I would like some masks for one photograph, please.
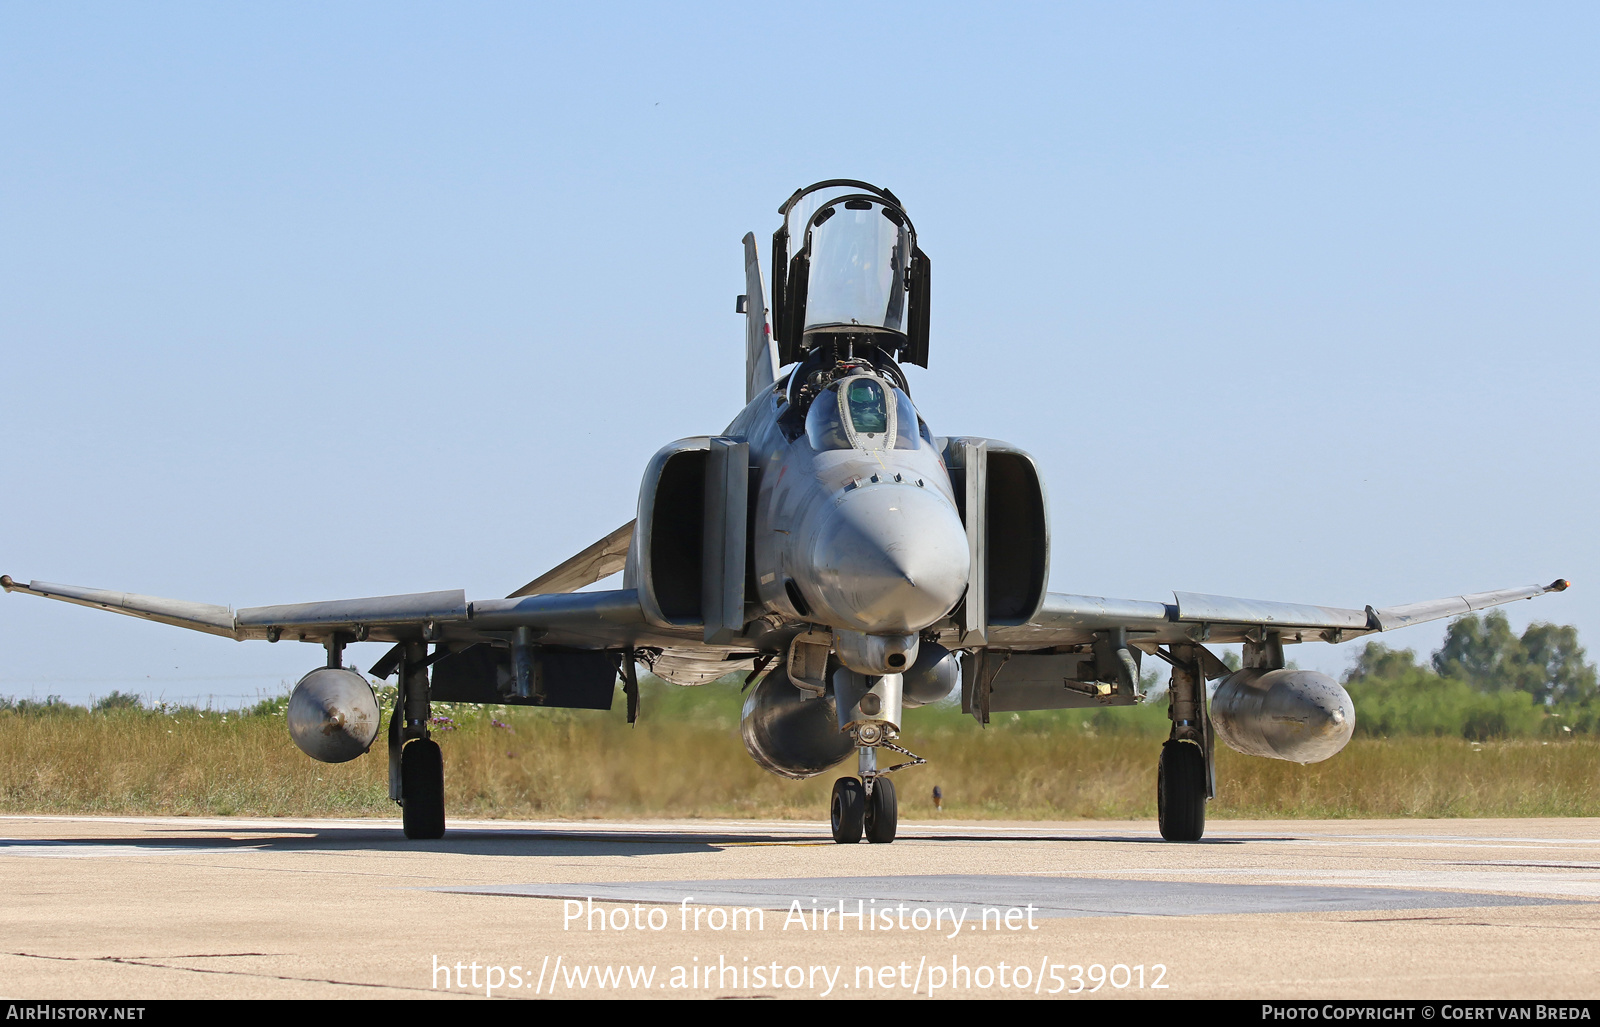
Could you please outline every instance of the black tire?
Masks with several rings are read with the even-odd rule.
[[[895,841],[898,820],[896,792],[892,781],[885,777],[879,777],[874,782],[871,794],[867,797],[864,824],[866,838],[870,843],[885,844]]]
[[[415,840],[429,840],[441,838],[445,832],[442,753],[437,743],[429,739],[415,739],[404,746],[401,753],[402,817],[405,837]]]
[[[836,779],[830,804],[830,811],[832,834],[836,844],[855,844],[861,841],[864,822],[866,796],[862,782],[852,777]]]
[[[1204,756],[1198,744],[1179,740],[1169,740],[1163,745],[1158,772],[1158,813],[1161,836],[1168,841],[1199,841],[1203,835],[1205,826],[1205,808],[1208,786]]]

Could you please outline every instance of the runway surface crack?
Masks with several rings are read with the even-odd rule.
[[[214,975],[249,977],[300,983],[316,983],[382,990],[406,990],[432,993],[430,989],[411,986],[384,984],[227,969],[184,966],[163,962],[153,957],[92,956],[88,957],[60,956],[13,951],[6,954],[23,958],[70,962],[101,962]],[[165,959],[216,958],[235,956],[263,956],[272,954],[260,953],[222,953],[170,956]]]

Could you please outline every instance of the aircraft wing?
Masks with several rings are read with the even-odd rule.
[[[236,639],[244,637],[238,633],[233,612],[229,607],[105,590],[34,581],[22,586],[8,575],[0,577],[0,586],[7,592],[17,592],[54,599],[83,606],[108,610],[143,619]]]
[[[34,595],[240,640],[286,637],[319,642],[338,632],[380,640],[399,640],[416,635],[427,624],[449,624],[470,619],[470,609],[461,590],[239,609],[224,606],[33,580],[25,586],[4,575],[0,582],[6,591]]]
[[[1090,643],[1097,631],[1126,628],[1131,643],[1147,650],[1163,644],[1206,642],[1228,644],[1260,639],[1264,631],[1280,632],[1284,642],[1319,641],[1340,642],[1364,635],[1460,615],[1565,589],[1570,585],[1564,578],[1548,584],[1502,589],[1382,608],[1349,609],[1175,592],[1173,604],[1049,593],[1038,614],[1027,625],[989,628],[991,646],[1040,647]]]
[[[530,596],[573,592],[624,569],[636,522],[632,520],[510,594],[509,599]],[[389,651],[372,666],[369,672],[381,679],[389,677],[398,667],[403,657],[403,647],[397,646]]]
[[[700,628],[664,629],[647,625],[635,589],[537,595],[469,602],[461,590],[235,609],[224,606],[35,581],[25,585],[0,575],[0,585],[4,590],[54,599],[239,640],[293,640],[322,643],[338,635],[346,641],[427,641],[468,644],[501,638],[520,627],[533,628],[541,643],[578,648],[615,648],[651,646],[679,646],[700,641]]]
[[[574,556],[510,594],[509,598],[541,594],[573,592],[624,569],[636,521],[630,521]]]
[[[0,575],[3,590],[54,599],[235,639],[295,640],[322,643],[337,637],[347,641],[427,641],[465,645],[501,639],[522,626],[534,629],[541,644],[587,649],[701,648],[700,627],[662,628],[646,623],[636,589],[550,593],[469,602],[461,590],[234,609],[225,606],[36,581],[24,585]],[[1455,616],[1568,588],[1569,582],[1560,578],[1548,585],[1531,585],[1380,608],[1348,609],[1178,592],[1172,604],[1050,593],[1036,616],[1026,625],[989,627],[987,645],[999,648],[1031,649],[1093,643],[1096,632],[1123,628],[1131,644],[1148,652],[1164,644],[1258,642],[1266,632],[1278,632],[1284,642],[1337,641]],[[370,670],[382,678],[393,651]],[[592,572],[606,564],[603,558],[588,560]]]
[[[699,628],[664,629],[647,624],[634,589],[580,593],[572,592],[623,569],[635,524],[631,521],[502,600],[468,601],[463,590],[454,590],[237,609],[218,605],[78,586],[35,581],[24,584],[0,575],[0,588],[240,640],[295,640],[322,644],[336,637],[348,641],[424,641],[469,644],[500,639],[520,627],[532,628],[543,644],[580,648],[679,647],[701,641]],[[398,645],[371,667],[371,673],[381,678],[392,674],[404,650]]]

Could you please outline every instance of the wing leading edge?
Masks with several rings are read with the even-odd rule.
[[[415,637],[429,625],[446,625],[469,620],[471,610],[461,590],[239,609],[235,611],[225,606],[36,581],[23,585],[4,575],[0,584],[6,591],[34,595],[239,640],[291,638],[307,641],[323,641],[336,633],[360,637],[354,640],[402,640]]]
[[[1349,609],[1175,592],[1172,604],[1049,593],[1038,615],[1026,625],[990,629],[990,644],[1033,646],[1080,644],[1092,641],[1095,631],[1126,628],[1134,645],[1146,646],[1192,642],[1233,643],[1260,640],[1265,632],[1278,632],[1285,642],[1314,641],[1341,642],[1370,633],[1388,631],[1565,590],[1571,584],[1563,578],[1548,584],[1488,591],[1383,608]]]
[[[6,592],[16,592],[48,598],[88,607],[102,609],[138,618],[242,640],[233,612],[230,607],[105,590],[33,581],[25,585],[16,582],[8,575],[0,576],[0,585]]]
[[[575,591],[624,569],[636,522],[632,520],[549,571],[511,593],[508,598]]]
[[[542,643],[579,648],[618,648],[630,646],[682,646],[699,635],[698,629],[686,629],[680,634],[646,624],[635,589],[561,593],[469,602],[460,590],[249,608],[234,611],[224,606],[35,581],[25,585],[0,576],[0,587],[10,591],[62,601],[238,640],[293,640],[321,643],[337,638],[344,641],[424,641],[471,643],[496,639],[523,626],[536,630]]]
[[[507,599],[573,592],[625,569],[628,554],[637,520],[630,521],[510,594]],[[383,680],[395,672],[403,658],[403,647],[397,646],[378,660],[370,670],[375,676]]]
[[[504,599],[469,602],[460,590],[249,608],[234,611],[225,606],[36,581],[24,585],[0,575],[1,588],[235,639],[298,640],[481,642],[525,626],[539,631],[542,644],[590,648],[622,648],[649,645],[700,648],[699,628],[666,629],[647,624],[635,589],[518,595]],[[1395,606],[1360,610],[1273,602],[1178,592],[1172,604],[1050,593],[1037,616],[1027,625],[990,628],[989,645],[1001,648],[1037,648],[1093,642],[1096,632],[1125,628],[1130,643],[1148,651],[1167,644],[1257,642],[1274,632],[1285,642],[1320,641],[1335,642],[1464,614],[1567,589],[1569,582],[1560,578],[1548,585],[1502,589]],[[605,559],[582,559],[589,551],[568,562],[598,567]],[[590,549],[611,541],[621,530]]]

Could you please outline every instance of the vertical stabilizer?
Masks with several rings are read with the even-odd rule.
[[[746,382],[746,403],[774,385],[776,368],[776,350],[768,317],[765,292],[754,233],[748,233],[744,238],[746,282],[746,349],[747,359]]]

